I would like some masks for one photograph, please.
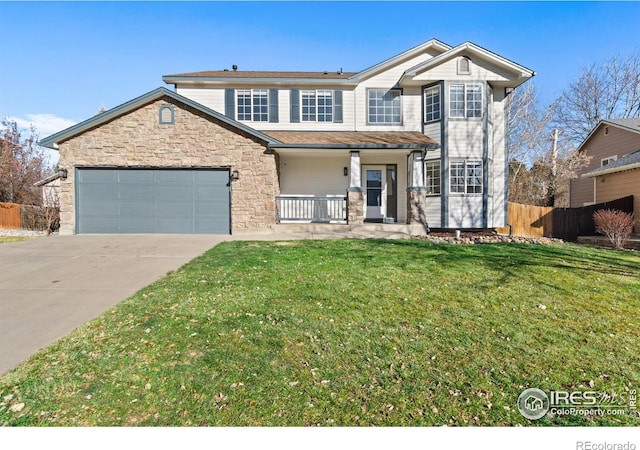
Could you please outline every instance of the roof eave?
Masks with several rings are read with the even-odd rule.
[[[269,144],[275,144],[281,142],[261,132],[241,123],[227,117],[211,109],[177,93],[171,91],[164,87],[160,87],[156,89],[131,100],[59,132],[45,138],[39,141],[37,145],[53,149],[57,149],[57,144],[65,140],[67,140],[115,118],[134,110],[143,105],[151,102],[161,97],[166,96],[202,112],[212,117],[249,134]]]
[[[376,149],[385,150],[396,149],[400,150],[404,149],[413,150],[435,150],[441,147],[439,144],[284,144],[281,143],[277,144],[272,144],[268,147],[275,150],[280,149],[361,149]]]
[[[633,163],[608,169],[602,170],[597,169],[597,170],[580,175],[583,178],[593,178],[599,176],[620,172],[630,170],[636,169],[640,168],[640,162],[636,162],[638,163]]]
[[[193,85],[226,85],[241,84],[254,85],[258,83],[273,85],[330,85],[355,86],[358,84],[350,78],[283,78],[265,77],[237,78],[215,77],[183,77],[165,76],[161,79],[167,84],[171,84],[175,85],[180,84],[184,85],[188,84]]]

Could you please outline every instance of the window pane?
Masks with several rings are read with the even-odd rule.
[[[481,162],[477,161],[468,161],[466,168],[466,175],[467,193],[482,193],[482,166]]]
[[[237,90],[237,114],[238,120],[251,120],[251,90]]]
[[[426,185],[427,191],[427,195],[435,195],[440,194],[440,161],[432,161],[426,163],[425,168]]]
[[[482,117],[482,90],[480,85],[466,85],[466,109],[467,117]]]
[[[425,122],[435,121],[440,119],[440,87],[436,86],[428,89],[425,92]]]
[[[259,90],[253,90],[253,121],[268,121],[268,91],[265,89],[261,89]]]
[[[369,106],[368,118],[370,123],[401,123],[401,108],[400,91],[396,90],[392,90],[388,91],[383,89],[369,89],[368,94],[369,98],[368,102]]]
[[[465,193],[465,166],[464,162],[458,161],[460,162],[450,162],[450,189],[452,193]]]
[[[460,85],[450,86],[450,117],[465,117],[464,96],[464,86]]]

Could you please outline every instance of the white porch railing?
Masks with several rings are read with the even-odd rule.
[[[346,223],[347,219],[347,197],[341,196],[316,196],[294,195],[282,195],[276,197],[276,216],[278,222],[289,221],[314,222],[327,222]]]

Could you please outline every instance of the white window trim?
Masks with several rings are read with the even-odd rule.
[[[602,158],[601,161],[600,167],[604,167],[612,162],[617,161],[617,155],[613,155],[613,156]],[[606,161],[606,165],[605,163]]]
[[[403,100],[402,89],[386,88],[367,88],[366,93],[366,111],[367,125],[376,126],[395,126],[403,124]],[[370,91],[377,91],[381,90],[388,92],[397,92],[399,99],[399,122],[370,122]]]
[[[332,123],[334,119],[335,110],[334,91],[329,89],[304,89],[300,91],[300,121],[303,122],[330,123]],[[320,92],[325,93],[329,93],[328,97],[331,99],[331,112],[328,116],[329,118],[328,120],[320,121],[318,120],[319,112],[319,107],[318,100]],[[303,97],[304,93],[308,93],[312,91],[314,95],[315,107],[315,113],[313,119],[304,119],[305,114],[303,108],[304,108],[303,101]],[[326,111],[323,115],[327,116]]]
[[[440,196],[442,192],[442,180],[441,163],[441,159],[434,159],[430,160],[425,160],[425,178],[426,196]],[[438,192],[436,193],[430,192],[430,189],[436,185],[431,185],[431,181],[428,177],[428,172],[427,167],[430,165],[437,165],[438,169],[437,177],[438,181]]]
[[[437,85],[426,88],[424,91],[424,119],[423,117],[425,123],[430,123],[440,121],[442,118],[442,90],[440,85]],[[438,101],[438,109],[437,118],[428,119],[427,104],[427,100],[431,91],[437,91]]]
[[[483,88],[483,84],[478,82],[471,82],[469,83],[455,83],[449,85],[449,89],[447,101],[449,102],[449,118],[456,120],[479,120],[483,118],[485,113],[485,94]],[[467,103],[467,88],[470,86],[480,86],[481,105],[480,116],[468,116]],[[463,104],[464,116],[453,116],[452,113],[453,109],[451,107],[451,87],[459,87],[461,86],[463,87]]]
[[[269,114],[270,110],[269,105],[269,89],[263,88],[258,88],[256,89],[236,89],[235,93],[236,95],[236,116],[240,122],[251,122],[262,123],[269,122],[270,119]],[[266,98],[267,102],[266,105],[267,109],[266,114],[266,120],[255,120],[254,108],[254,104],[255,96],[258,91],[262,91],[266,92]],[[250,119],[240,119],[239,107],[240,107],[238,99],[241,92],[246,92],[250,92]]]
[[[484,173],[483,175],[484,168],[480,159],[469,159],[465,160],[454,160],[450,161],[449,166],[449,194],[453,196],[479,196],[483,195],[485,187],[484,182]],[[455,192],[452,190],[452,186],[453,177],[451,174],[451,169],[453,164],[463,164],[464,188],[464,192]],[[481,188],[480,192],[469,192],[470,185],[468,182],[468,169],[471,164],[480,164],[480,188]]]

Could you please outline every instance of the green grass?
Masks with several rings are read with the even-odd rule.
[[[0,236],[0,244],[7,243],[17,242],[27,240],[33,239],[33,237],[29,236]]]
[[[575,246],[493,245],[457,246],[405,240],[340,240],[322,241],[223,243],[31,358],[27,363],[0,379],[0,425],[137,425],[188,426],[211,425],[342,425],[638,425],[638,419],[627,416],[606,417],[546,417],[533,423],[522,417],[515,406],[519,393],[528,386],[547,390],[587,390],[624,392],[640,385],[640,254]]]

